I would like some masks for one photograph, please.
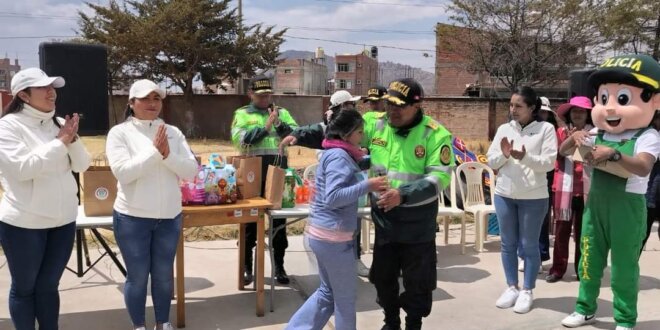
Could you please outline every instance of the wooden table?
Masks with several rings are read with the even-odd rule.
[[[245,247],[244,237],[246,224],[256,222],[257,226],[256,255],[255,283],[256,299],[256,316],[264,316],[264,276],[265,210],[273,206],[270,202],[262,198],[256,198],[247,200],[240,200],[235,204],[208,206],[183,206],[183,218],[182,225],[183,229],[187,228],[204,226],[238,224],[240,225],[239,240],[238,281],[238,290],[244,290],[243,280]],[[176,294],[177,318],[176,323],[178,328],[185,327],[185,292],[184,283],[185,279],[184,270],[184,240],[182,229],[177,248],[176,263]]]

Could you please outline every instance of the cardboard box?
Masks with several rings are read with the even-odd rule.
[[[626,179],[631,177],[632,173],[623,168],[620,163],[615,162],[608,161],[593,167],[600,170]],[[576,148],[576,149],[573,155],[573,160],[577,162],[583,162],[586,155],[592,151],[592,147],[583,146]]]

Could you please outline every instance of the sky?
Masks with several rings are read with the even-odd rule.
[[[281,50],[303,50],[312,51],[321,46],[327,55],[358,53],[374,45],[379,46],[379,60],[396,62],[420,68],[430,72],[434,72],[435,42],[434,27],[437,22],[450,22],[446,7],[448,0],[243,0],[243,16],[247,24],[261,23],[283,28],[288,27],[286,42],[281,46]],[[90,12],[82,0],[0,0],[0,57],[18,58],[22,68],[39,66],[38,47],[41,42],[76,36],[78,11]],[[96,4],[105,4],[108,0],[86,0]],[[410,50],[394,49],[385,46],[414,49]],[[354,44],[337,43],[331,41],[349,42]],[[237,6],[239,1],[233,0],[232,4]],[[309,40],[309,38],[326,40]]]

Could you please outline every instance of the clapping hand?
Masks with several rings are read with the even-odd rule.
[[[58,140],[59,138],[66,146],[76,141],[79,127],[79,122],[80,118],[78,114],[74,113],[72,116],[66,115],[65,118],[65,123],[61,126],[57,136]]]
[[[165,125],[161,124],[158,129],[154,138],[153,144],[165,160],[168,157],[170,152],[168,138]]]

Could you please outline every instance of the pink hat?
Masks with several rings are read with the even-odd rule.
[[[576,96],[570,99],[569,103],[566,103],[559,106],[557,112],[560,117],[565,120],[567,114],[572,108],[576,107],[588,110],[591,110],[593,106],[591,101],[589,98],[582,96]]]

